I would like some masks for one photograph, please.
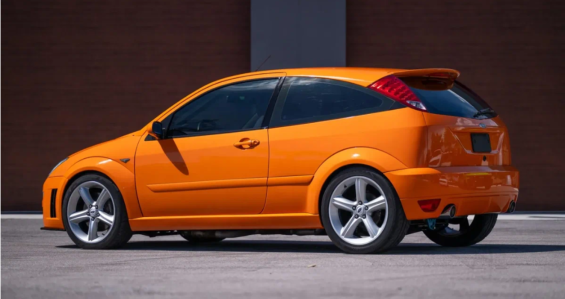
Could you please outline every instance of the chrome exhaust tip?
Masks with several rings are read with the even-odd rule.
[[[456,212],[456,208],[455,205],[451,204],[450,204],[446,206],[441,214],[440,213],[439,219],[450,219],[454,217],[455,217]]]
[[[507,210],[506,213],[513,213],[515,211],[516,205],[515,201],[511,201]]]

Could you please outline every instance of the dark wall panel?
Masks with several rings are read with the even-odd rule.
[[[513,163],[521,171],[521,185],[518,210],[565,210],[565,198],[562,194],[565,177],[565,85],[565,2],[558,0],[525,1],[521,0],[489,1],[453,1],[445,0],[429,2],[415,1],[389,1],[349,0],[347,4],[347,66],[411,68],[444,67],[459,69],[462,74],[460,79],[485,98],[501,116],[509,128],[512,145]]]
[[[11,1],[2,1],[2,210],[40,210],[42,183],[53,166],[64,157],[85,147],[126,134],[140,128],[165,109],[200,86],[222,77],[248,71],[250,63],[250,1],[227,1],[177,1]]]
[[[346,28],[346,0],[251,0],[251,70],[255,70],[260,66],[260,70],[264,70],[284,68],[311,67],[326,67],[345,66],[346,54],[345,32]]]

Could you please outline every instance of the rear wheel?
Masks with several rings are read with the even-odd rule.
[[[442,246],[451,247],[461,247],[473,245],[481,241],[487,237],[493,229],[497,220],[497,214],[484,214],[480,215],[475,215],[471,223],[466,215],[465,217],[451,219],[448,225],[438,230],[432,231],[424,231],[424,234],[433,242]]]
[[[89,174],[81,177],[74,181],[69,187],[64,196],[63,207],[63,221],[65,229],[70,237],[77,246],[87,249],[105,249],[121,247],[128,242],[132,235],[124,202],[118,188],[108,178],[95,174]]]
[[[398,198],[389,182],[381,175],[370,169],[362,167],[356,167],[343,171],[331,180],[324,193],[321,206],[321,214],[322,222],[328,235],[335,245],[347,253],[360,254],[384,252],[398,245],[405,235],[409,226]]]

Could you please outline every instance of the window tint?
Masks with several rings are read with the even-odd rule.
[[[395,102],[367,88],[350,83],[334,80],[318,78],[300,77],[292,77],[286,79],[280,92],[273,116],[271,120],[271,126],[280,126],[303,123],[327,120],[376,112],[390,109]]]
[[[207,93],[192,101],[175,112],[172,119],[167,133],[168,137],[176,137],[201,135],[240,131],[260,128],[271,97],[279,79],[271,79],[251,81],[235,84],[220,88]]]
[[[447,90],[426,90],[413,87],[409,87],[413,91],[426,107],[428,112],[438,114],[471,118],[475,117],[480,118],[494,117],[497,114],[493,111],[479,115],[476,114],[481,110],[490,108],[488,104],[485,102],[477,95],[469,89],[457,82],[455,82],[452,88]]]

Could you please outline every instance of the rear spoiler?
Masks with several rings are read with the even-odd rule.
[[[455,81],[460,75],[459,71],[453,69],[439,68],[433,68],[429,69],[420,69],[391,72],[391,74],[401,79],[406,84],[412,87],[428,90],[441,90],[450,89],[453,85]]]
[[[453,81],[459,77],[460,73],[459,71],[453,69],[441,68],[431,68],[427,69],[422,69],[406,70],[394,72],[390,73],[398,77],[425,77],[441,79],[447,79]]]

